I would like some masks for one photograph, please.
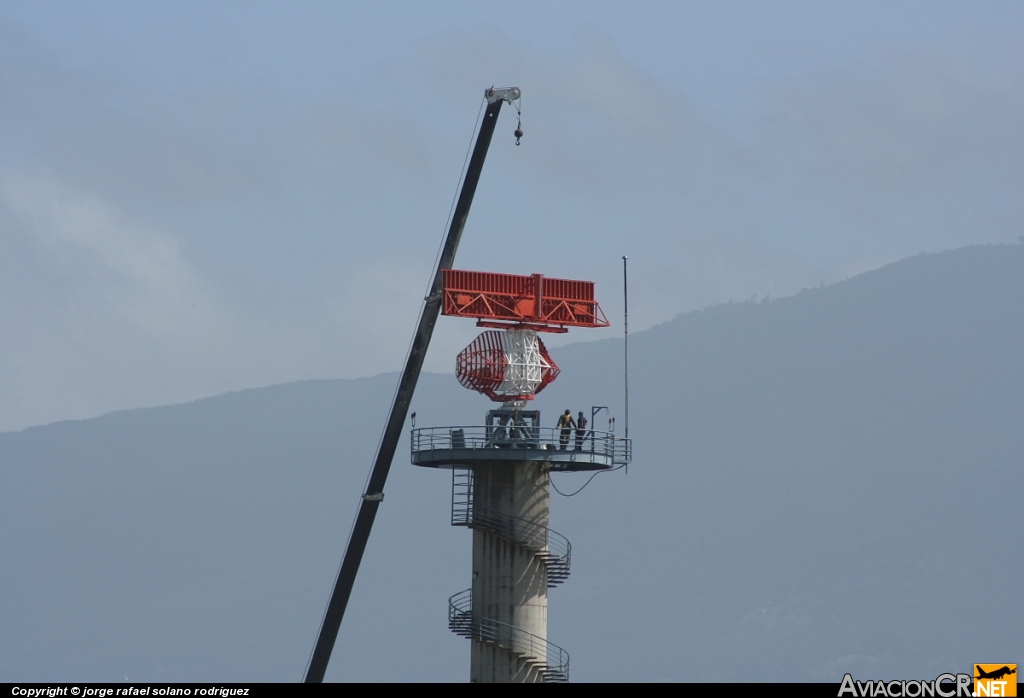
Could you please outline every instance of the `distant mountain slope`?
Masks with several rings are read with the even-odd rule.
[[[595,553],[607,561],[602,569],[576,575],[577,588],[614,574],[623,584],[593,589],[591,602],[602,607],[603,633],[579,620],[574,666],[602,680],[620,676],[607,659],[614,648],[638,678],[839,680],[844,670],[875,677],[926,676],[970,664],[969,656],[1020,654],[1016,620],[1024,615],[1019,586],[1024,570],[1018,551],[1024,522],[1019,504],[1024,478],[1024,245],[971,248],[908,259],[829,287],[770,302],[730,304],[683,316],[631,340],[633,370],[631,430],[639,461],[629,476],[580,498],[574,559],[581,568]],[[579,393],[622,372],[613,347],[578,345],[556,388]],[[635,571],[627,583],[620,569]]]
[[[7,561],[0,569],[0,680],[223,680],[289,681],[301,679],[396,380],[395,374],[360,380],[314,381],[239,392],[183,405],[128,411],[0,435],[0,556]],[[459,639],[433,627],[447,607],[422,606],[402,586],[412,581],[398,553],[420,559],[426,549],[439,546],[465,557],[445,513],[449,482],[397,461],[385,508],[401,518],[381,516],[358,590],[396,588],[398,597],[377,608],[355,606],[346,621],[355,628],[380,625],[377,634],[405,659],[402,670],[436,680],[456,675],[462,656],[452,651],[449,666],[422,654],[422,642],[462,648]],[[354,675],[371,681],[391,676],[356,632],[339,640],[339,655],[346,653],[346,640],[361,656]],[[422,392],[440,394],[451,376],[424,375]],[[433,600],[451,593],[420,576],[417,585]],[[393,622],[421,631],[394,633]],[[388,616],[397,611],[407,616],[403,622]],[[463,583],[457,571],[451,583]]]
[[[922,678],[1019,655],[1021,513],[1018,503],[1024,482],[1024,246],[988,246],[911,258],[832,286],[777,300],[724,305],[689,314],[631,337],[631,424],[637,460],[628,473],[602,475],[576,497],[553,501],[553,526],[573,541],[573,577],[552,594],[550,637],[570,651],[576,680],[839,680],[845,670],[860,678]],[[302,674],[397,377],[390,375],[356,381],[318,381],[246,391],[179,406],[131,411],[0,435],[0,680],[298,680]],[[450,477],[408,465],[403,444],[327,678],[371,680],[465,680],[469,644],[447,632],[444,599],[468,585],[470,537],[447,526]],[[621,341],[608,340],[555,350],[563,375],[536,402],[552,422],[561,409],[610,404],[622,431]],[[421,424],[476,423],[488,404],[446,376],[425,375],[414,403]],[[560,474],[555,483],[564,491],[576,490],[584,478]]]

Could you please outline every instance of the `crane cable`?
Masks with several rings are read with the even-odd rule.
[[[558,489],[553,480],[551,480],[552,488],[560,495],[566,497],[571,497],[578,494],[599,474],[614,472],[625,467],[625,465],[620,465],[616,467],[608,470],[599,470],[593,473],[583,485],[576,491],[570,494],[563,493]]]

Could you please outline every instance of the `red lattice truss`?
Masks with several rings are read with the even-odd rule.
[[[566,332],[568,327],[606,327],[610,324],[594,297],[594,282],[547,278],[539,274],[528,276],[454,270],[444,270],[443,311],[445,315],[478,318],[477,326],[500,328],[516,327],[551,332]]]
[[[542,369],[540,383],[532,393],[508,394],[497,392],[504,380],[506,372],[509,367],[500,332],[484,332],[457,355],[456,366],[456,375],[461,385],[484,394],[494,401],[503,402],[513,400],[533,400],[534,396],[555,380],[560,373],[560,369],[550,356],[542,340],[538,337],[539,352],[549,365]]]

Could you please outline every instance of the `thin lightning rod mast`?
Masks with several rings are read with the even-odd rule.
[[[468,215],[493,133],[503,101],[512,102],[520,97],[519,88],[497,89],[491,88],[484,93],[488,103],[438,264],[430,293],[425,300],[416,333],[366,488],[364,492],[338,575],[304,679],[305,683],[322,683],[376,514],[383,497],[383,490],[442,303],[443,270],[452,268],[457,249]]]
[[[623,264],[624,296],[624,369],[625,415],[625,438],[629,439],[629,411],[628,370],[629,365],[628,360],[628,288],[627,265],[628,256],[622,256]]]

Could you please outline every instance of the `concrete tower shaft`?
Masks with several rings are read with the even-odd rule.
[[[497,643],[480,638],[473,638],[471,654],[471,682],[544,682],[547,665],[523,653],[514,641],[512,629],[518,629],[518,633],[545,642],[547,635],[548,574],[545,559],[525,540],[516,540],[515,528],[548,530],[550,506],[550,478],[544,463],[526,461],[518,463],[498,462],[478,465],[474,470],[473,495],[474,509],[493,521],[505,523],[503,531],[481,526],[473,527],[473,560],[472,609],[474,617],[493,620],[496,629],[508,627],[508,643]]]
[[[541,428],[539,411],[506,408],[488,411],[484,425],[412,429],[412,462],[417,465],[452,469],[452,524],[473,530],[472,587],[449,598],[449,628],[472,641],[470,680],[477,682],[563,682],[568,680],[569,653],[547,640],[548,589],[567,580],[571,564],[571,546],[568,540],[550,528],[550,473],[610,470],[631,460],[631,443],[608,432],[587,431],[568,439],[563,428]]]

